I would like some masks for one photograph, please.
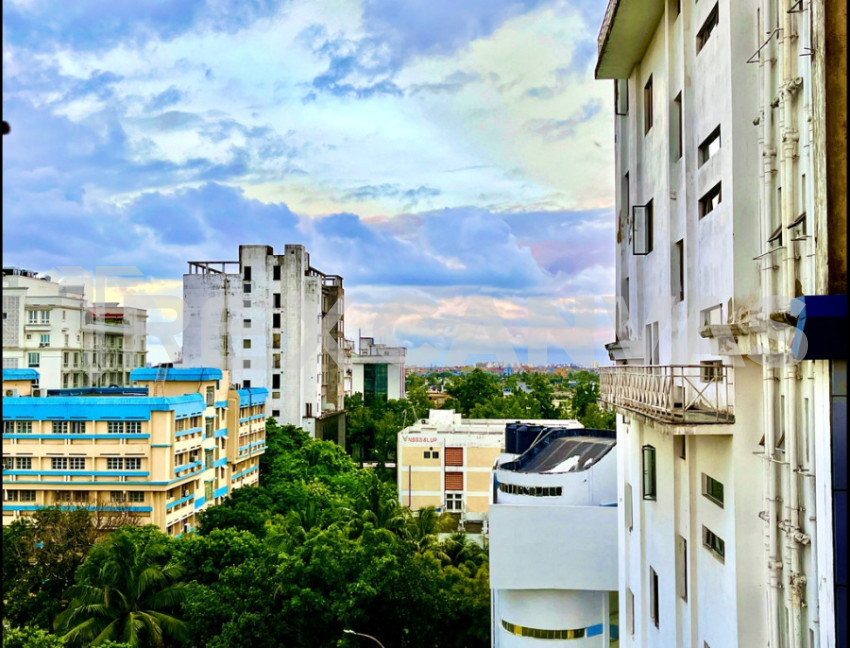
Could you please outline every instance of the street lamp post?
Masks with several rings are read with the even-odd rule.
[[[376,638],[374,636],[362,633],[356,632],[350,629],[344,629],[343,632],[347,634],[351,634],[369,638],[382,647],[380,648],[385,648],[381,642]]]

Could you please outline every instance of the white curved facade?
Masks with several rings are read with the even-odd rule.
[[[611,645],[612,636],[617,638],[616,599],[609,594],[617,590],[618,572],[616,488],[617,459],[613,439],[588,436],[577,437],[581,430],[563,430],[564,437],[537,452],[537,459],[528,461],[531,450],[520,458],[515,455],[501,455],[493,472],[490,513],[490,577],[492,596],[492,646],[503,648],[530,646],[599,647]],[[593,461],[588,461],[587,447],[595,447]]]

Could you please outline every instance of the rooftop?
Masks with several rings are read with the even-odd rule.
[[[130,376],[130,380],[134,382],[162,381],[171,382],[187,382],[220,380],[223,376],[222,371],[216,368],[203,367],[169,368],[137,368],[131,371]]]

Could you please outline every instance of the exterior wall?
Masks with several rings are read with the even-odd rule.
[[[133,368],[146,365],[146,311],[109,304],[87,305],[82,286],[70,286],[35,277],[35,273],[13,269],[4,269],[3,285],[4,341],[4,368],[36,368],[40,374],[40,388],[53,389],[115,384],[129,385],[129,373]],[[98,323],[97,316],[106,312],[116,316]]]
[[[83,396],[18,397],[4,398],[3,457],[13,465],[4,468],[3,524],[44,505],[84,506],[95,512],[98,523],[107,528],[124,523],[154,524],[173,536],[196,528],[198,513],[211,505],[220,503],[232,489],[258,483],[258,460],[265,448],[265,389],[229,390],[227,375],[197,380],[148,380],[158,370],[140,370],[138,385],[161,396],[115,395]],[[52,457],[69,459],[68,469],[53,470]],[[65,421],[69,429],[64,433],[54,431],[54,421]],[[123,468],[127,460],[140,459],[140,468]],[[70,458],[83,459],[84,467],[71,467]],[[27,469],[17,465],[21,458],[32,463]],[[83,432],[72,431],[74,423],[85,425]],[[122,460],[122,468],[109,465],[115,459]]]
[[[328,413],[343,411],[342,369],[331,361],[336,345],[341,345],[343,327],[333,306],[341,310],[342,278],[327,277],[310,266],[309,255],[301,245],[287,245],[283,254],[276,256],[270,246],[242,245],[238,262],[191,262],[190,273],[184,275],[184,364],[228,368],[236,385],[266,385],[269,390],[269,413],[282,423],[300,426],[314,436],[318,433],[316,418]],[[333,437],[344,439],[344,422],[341,433]],[[332,331],[325,339],[324,328]]]
[[[823,572],[830,569],[831,542],[820,525],[830,506],[827,495],[815,497],[815,484],[828,482],[829,449],[814,439],[829,437],[828,372],[816,362],[797,363],[788,351],[791,299],[804,295],[823,294],[842,271],[827,263],[834,240],[826,217],[826,112],[820,98],[828,95],[822,45],[827,39],[822,2],[791,4],[772,0],[718,1],[718,23],[699,52],[697,37],[716,3],[667,3],[645,51],[631,51],[637,61],[628,78],[614,82],[629,90],[628,114],[616,117],[618,245],[617,258],[617,341],[608,347],[617,361],[649,365],[691,365],[718,358],[729,368],[735,421],[730,425],[675,425],[619,407],[618,444],[621,450],[619,499],[632,492],[633,526],[621,521],[620,607],[625,608],[629,591],[635,600],[635,634],[622,632],[622,645],[810,645],[832,645],[831,619],[822,616],[831,607]],[[654,251],[644,257],[632,254],[631,209],[652,197],[655,205]],[[641,499],[641,447],[648,444],[656,448],[658,495],[654,501]],[[722,509],[702,495],[703,472],[723,482],[727,499]],[[649,620],[649,567],[659,574],[659,624]],[[703,525],[725,540],[725,559],[721,561],[702,544]],[[708,215],[700,213],[700,199],[719,181],[722,187],[722,200]],[[652,74],[654,124],[644,134],[644,86]],[[684,243],[684,298],[679,300],[677,268],[671,255],[678,240]],[[680,538],[687,541],[687,590],[682,593],[676,552]],[[700,145],[718,124],[721,134],[719,151],[704,161]],[[682,157],[677,159],[676,96],[682,91]],[[650,353],[646,326],[658,322],[658,353]],[[599,42],[626,0],[613,1]],[[624,40],[620,50],[600,48],[600,58],[623,56]],[[679,436],[684,434],[687,459],[679,459]],[[719,317],[707,322],[706,309],[719,306]],[[840,134],[847,125],[839,118],[834,126]],[[846,215],[835,221],[843,232]],[[844,92],[834,106],[844,107]],[[837,50],[846,49],[846,35]]]

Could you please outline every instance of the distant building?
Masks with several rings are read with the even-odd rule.
[[[600,368],[600,401],[617,410],[620,520],[620,607],[628,620],[620,634],[620,646],[847,646],[846,514],[846,459],[832,448],[846,448],[846,3],[760,0],[646,3],[635,0],[610,0],[600,29],[596,77],[613,80],[616,165],[616,339],[606,346],[617,366]]]
[[[189,262],[189,274],[184,275],[184,362],[189,365],[213,366],[229,371],[235,384],[244,386],[267,385],[269,389],[269,413],[281,423],[299,426],[315,437],[344,444],[345,432],[343,367],[344,363],[344,294],[341,276],[324,274],[311,265],[310,256],[302,245],[286,245],[284,254],[275,255],[271,246],[243,245],[239,247],[239,261]]]
[[[51,390],[39,397],[28,396],[26,383],[39,380],[34,369],[3,369],[3,525],[44,506],[83,507],[92,510],[101,525],[154,524],[173,536],[196,529],[198,513],[227,497],[234,489],[259,483],[259,458],[265,450],[265,388],[231,389],[227,375],[216,368],[138,368],[131,373],[132,387],[97,387]]]
[[[401,430],[398,435],[397,472],[399,499],[402,504],[416,510],[431,506],[452,513],[464,524],[477,528],[486,523],[490,499],[490,473],[496,460],[504,450],[506,419],[464,419],[453,411],[431,409],[427,419],[423,419]],[[559,425],[572,428],[582,428],[578,421],[563,421],[541,420],[530,422],[537,425]]]
[[[350,393],[354,394],[358,393],[363,394],[365,404],[369,406],[375,397],[382,397],[388,400],[398,400],[406,397],[405,380],[405,366],[406,348],[375,344],[373,337],[359,337],[359,350],[355,352],[352,344],[346,350],[346,376],[350,373]]]
[[[490,583],[492,594],[492,641],[494,648],[535,646],[547,639],[546,645],[609,647],[618,637],[618,533],[616,432],[588,430],[569,424],[565,427],[555,426],[545,428],[516,424],[507,426],[506,450],[515,450],[500,455],[492,474],[489,515]]]
[[[32,271],[9,267],[3,269],[3,369],[29,368],[38,370],[40,387],[50,389],[92,386],[128,385],[130,370],[146,365],[146,310],[120,306],[116,303],[99,303],[92,305],[86,301],[84,287],[53,282],[48,277],[40,278]]]

